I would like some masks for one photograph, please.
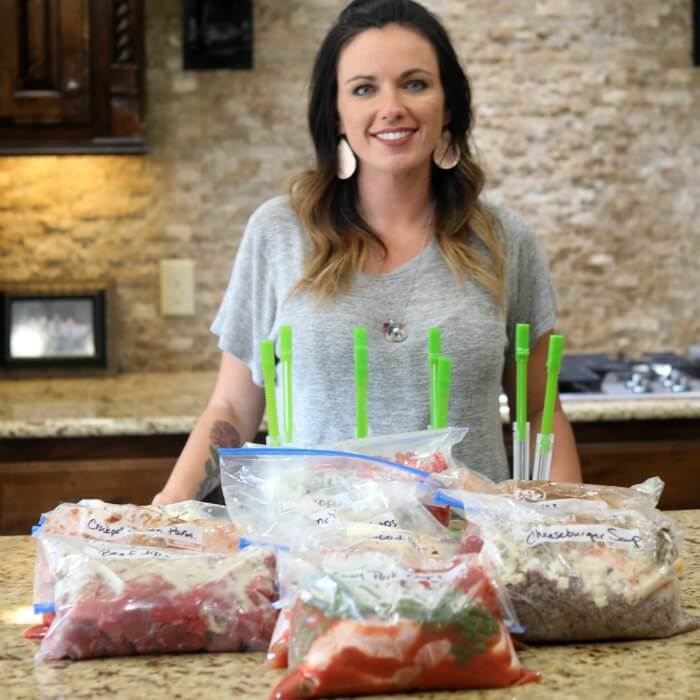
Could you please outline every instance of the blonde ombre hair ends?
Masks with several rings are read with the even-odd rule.
[[[458,280],[470,276],[490,292],[499,307],[503,307],[505,279],[505,238],[497,220],[478,200],[484,185],[484,174],[470,152],[469,137],[473,124],[470,87],[445,28],[431,12],[413,0],[354,0],[341,13],[319,48],[312,71],[307,119],[316,155],[316,167],[294,176],[290,188],[290,201],[311,242],[311,251],[296,289],[307,291],[326,301],[349,287],[354,274],[365,268],[372,245],[384,247],[377,232],[373,231],[358,213],[356,175],[346,180],[337,179],[337,60],[346,43],[363,31],[394,23],[417,32],[430,42],[436,53],[444,92],[450,142],[458,146],[462,155],[458,165],[449,171],[432,165],[431,187],[435,208],[435,237],[446,263]]]

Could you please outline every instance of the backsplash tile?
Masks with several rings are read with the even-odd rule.
[[[488,198],[519,210],[535,228],[550,260],[560,308],[558,330],[567,336],[567,351],[668,350],[683,353],[700,339],[697,251],[700,247],[700,69],[691,67],[691,3],[687,0],[586,3],[552,0],[518,4],[505,0],[435,0],[426,3],[445,19],[472,82],[476,115],[475,144],[489,176]],[[308,74],[318,42],[344,2],[324,0],[255,0],[255,68],[251,71],[182,72],[179,3],[152,0],[147,3],[147,128],[151,151],[147,156],[4,157],[0,159],[0,280],[41,280],[111,276],[117,282],[119,367],[127,372],[214,369],[219,356],[208,328],[227,284],[235,249],[248,216],[264,200],[284,190],[288,178],[312,157],[304,119]],[[196,315],[192,318],[163,318],[159,309],[159,261],[163,258],[193,258],[196,262]]]

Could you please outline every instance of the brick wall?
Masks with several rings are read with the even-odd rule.
[[[700,68],[691,67],[691,0],[509,0],[433,0],[427,4],[445,20],[472,81],[477,119],[475,141],[489,177],[488,197],[517,209],[533,224],[549,257],[560,304],[559,331],[566,335],[568,351],[669,350],[685,353],[689,344],[700,342],[700,176]],[[126,371],[216,368],[218,351],[208,328],[226,286],[236,246],[247,218],[259,202],[282,191],[289,176],[311,158],[304,117],[308,73],[319,39],[344,3],[331,0],[255,0],[255,67],[253,71],[182,72],[179,3],[149,0],[147,14],[149,155],[129,157],[0,157],[0,280],[82,278],[109,275],[117,281],[119,317],[119,366]],[[159,312],[159,259],[186,256],[196,260],[196,317],[164,319]]]

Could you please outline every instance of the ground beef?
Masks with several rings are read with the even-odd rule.
[[[528,571],[520,584],[506,586],[520,623],[527,628],[522,638],[528,641],[582,641],[608,639],[634,639],[667,637],[691,628],[693,623],[682,610],[678,581],[669,580],[666,585],[645,598],[634,603],[627,601],[623,595],[609,593],[607,604],[600,607],[584,589],[580,578],[571,578],[569,589],[563,590],[559,588],[556,581],[549,580],[537,571]]]

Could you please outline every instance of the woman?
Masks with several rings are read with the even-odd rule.
[[[216,448],[253,439],[264,411],[259,345],[263,338],[277,339],[280,325],[289,323],[294,330],[295,443],[314,445],[352,436],[355,427],[352,342],[354,326],[367,327],[369,354],[369,425],[373,435],[423,429],[429,424],[427,330],[434,325],[443,328],[442,351],[453,359],[449,423],[471,428],[459,455],[466,465],[498,480],[508,476],[499,411],[499,390],[502,385],[514,407],[514,324],[529,323],[533,342],[529,366],[529,409],[533,435],[537,430],[544,397],[546,348],[554,323],[554,302],[546,263],[530,229],[510,210],[488,207],[479,199],[484,177],[471,155],[468,142],[472,123],[470,87],[443,26],[423,6],[409,0],[355,0],[342,12],[320,47],[313,70],[308,118],[317,158],[316,169],[297,176],[288,196],[266,202],[252,215],[239,249],[229,288],[212,327],[223,353],[216,387],[156,504],[202,496],[217,484]],[[579,482],[580,469],[570,425],[557,402],[552,479]]]

